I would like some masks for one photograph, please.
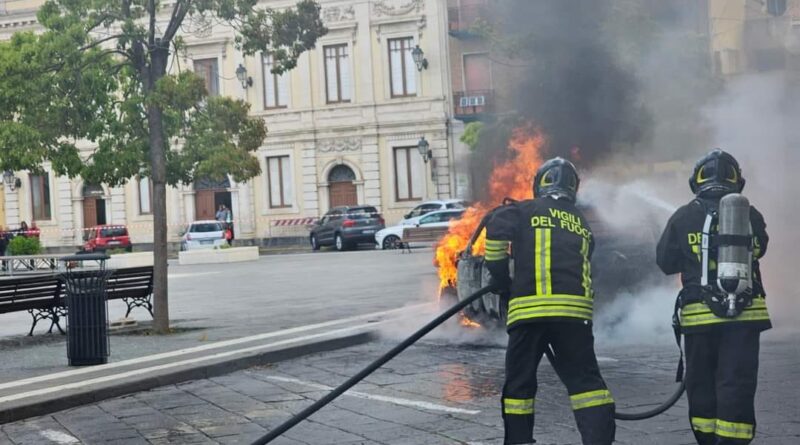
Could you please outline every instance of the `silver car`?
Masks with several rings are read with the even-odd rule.
[[[225,230],[224,223],[213,220],[204,220],[200,221],[195,221],[189,224],[181,237],[181,250],[209,249],[218,248],[228,244],[225,238]]]

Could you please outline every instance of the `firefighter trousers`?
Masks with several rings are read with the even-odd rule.
[[[755,419],[754,400],[757,382],[760,330],[735,326],[726,326],[709,332],[685,335],[685,342],[687,367],[685,380],[689,407],[690,423],[698,444],[703,445],[748,445],[754,437],[756,424]]]
[[[615,438],[614,401],[600,373],[594,350],[592,328],[588,323],[566,322],[530,322],[510,329],[506,360],[506,378],[502,399],[502,410],[505,429],[505,444],[534,444],[533,433],[535,410],[535,397],[537,389],[537,369],[546,347],[551,346],[556,357],[556,371],[567,388],[574,414],[584,445],[609,445]]]

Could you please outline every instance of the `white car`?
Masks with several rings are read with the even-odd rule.
[[[449,199],[445,200],[433,200],[424,202],[418,205],[405,215],[399,223],[401,225],[408,224],[412,225],[417,223],[418,218],[432,212],[441,210],[454,209],[464,209],[466,206],[466,202],[461,199]]]
[[[403,223],[378,231],[375,235],[375,240],[378,247],[382,249],[394,249],[398,247],[398,243],[402,243],[402,238],[403,230],[409,226],[422,227],[445,227],[449,226],[451,220],[457,219],[461,217],[465,211],[464,208],[445,210],[431,212],[425,215],[410,219]]]
[[[225,228],[223,222],[212,220],[203,220],[199,221],[195,221],[189,224],[181,237],[181,250],[209,249],[218,248],[228,244],[225,238]]]

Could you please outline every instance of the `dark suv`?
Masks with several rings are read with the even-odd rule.
[[[317,250],[324,245],[332,245],[339,251],[345,250],[360,243],[374,244],[375,233],[384,228],[385,224],[383,217],[379,214],[375,207],[369,206],[354,206],[352,207],[336,207],[328,211],[312,228],[310,236],[310,242],[313,250]]]

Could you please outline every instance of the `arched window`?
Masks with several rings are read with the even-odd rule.
[[[356,178],[355,174],[352,169],[345,165],[338,165],[332,169],[329,173],[328,177],[328,181],[332,183],[335,182],[353,182]]]

